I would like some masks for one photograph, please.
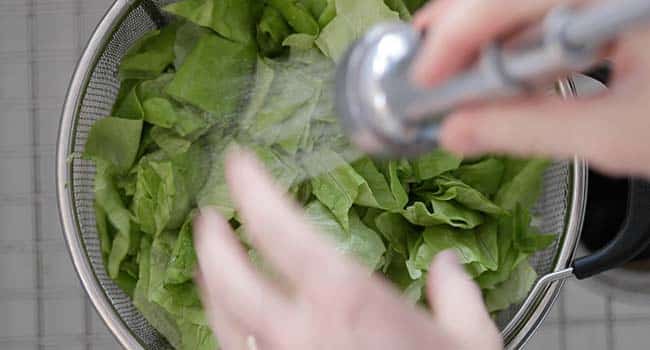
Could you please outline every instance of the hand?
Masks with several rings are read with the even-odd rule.
[[[626,174],[650,177],[650,117],[646,114],[650,103],[650,47],[646,44],[650,38],[650,32],[647,28],[623,35],[615,47],[609,52],[615,68],[614,81],[609,91],[595,98],[567,101],[549,97],[527,98],[456,111],[442,125],[441,142],[444,147],[461,154],[472,155],[493,152],[502,152],[520,155],[538,155],[566,158],[578,154],[597,168],[618,175]],[[431,32],[412,69],[413,77],[420,84],[431,86],[448,78],[475,58],[480,47],[521,26],[538,19],[554,6],[564,4],[588,3],[588,1],[546,0],[529,1],[513,0],[438,0],[431,3],[416,15],[414,25],[421,30],[426,29]]]
[[[485,309],[479,289],[465,273],[452,252],[440,253],[428,275],[428,297],[433,310],[433,317],[417,307],[410,306],[388,284],[349,258],[342,256],[309,225],[299,210],[273,184],[262,168],[250,154],[242,153],[228,156],[226,176],[233,198],[246,225],[246,230],[256,248],[274,268],[290,285],[291,294],[261,275],[254,269],[228,223],[213,210],[205,209],[195,223],[195,243],[199,261],[199,284],[204,295],[203,301],[220,344],[226,349],[394,349],[477,349],[494,350],[502,348],[501,337]]]

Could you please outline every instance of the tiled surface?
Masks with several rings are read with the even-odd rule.
[[[119,347],[85,297],[70,263],[61,234],[54,194],[54,152],[59,115],[62,101],[75,60],[92,30],[111,0],[0,0],[0,350],[45,350],[107,350]],[[630,306],[595,294],[577,283],[570,282],[545,323],[527,348],[535,350],[648,349],[650,342],[650,297],[647,305]]]
[[[528,349],[592,350],[627,350],[650,349],[650,294],[647,303],[628,303],[616,300],[610,296],[604,296],[591,290],[589,286],[581,282],[569,281],[565,285],[560,298],[542,327],[528,345]]]
[[[86,298],[70,262],[59,224],[54,192],[54,156],[56,136],[62,103],[75,61],[93,28],[112,0],[0,0],[0,350],[95,350],[120,348]]]

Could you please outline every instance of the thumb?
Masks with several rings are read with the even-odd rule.
[[[495,325],[492,321],[485,307],[479,288],[464,270],[455,253],[448,250],[438,254],[429,270],[427,285],[427,294],[435,319],[452,338],[457,340],[460,349],[502,349],[501,337]]]

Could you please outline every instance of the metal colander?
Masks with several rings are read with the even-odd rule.
[[[119,62],[129,47],[146,32],[164,24],[166,17],[160,10],[161,6],[174,0],[117,0],[105,16],[92,36],[79,62],[70,86],[61,121],[57,157],[57,181],[60,212],[66,238],[76,269],[89,296],[102,318],[124,347],[128,349],[165,349],[171,347],[134,307],[129,297],[116,286],[105,271],[95,220],[93,178],[95,169],[92,163],[73,155],[82,153],[90,129],[94,122],[108,115],[117,95],[120,84],[117,74]],[[539,228],[544,232],[556,232],[559,238],[554,245],[534,256],[530,262],[540,276],[553,276],[539,282],[523,304],[514,306],[498,315],[497,322],[509,347],[516,348],[525,342],[537,327],[552,305],[562,283],[556,280],[558,273],[565,277],[572,260],[582,221],[586,188],[586,166],[580,161],[555,163],[547,172],[544,179],[543,192],[536,207]],[[569,82],[559,84],[560,91],[565,95],[572,93]],[[552,279],[555,283],[544,283]]]

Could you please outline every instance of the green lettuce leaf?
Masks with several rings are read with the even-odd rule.
[[[151,79],[156,77],[162,73],[165,69],[173,63],[174,59],[174,45],[176,38],[176,32],[178,28],[178,22],[173,22],[159,30],[148,32],[133,45],[122,59],[119,68],[119,76],[121,80],[136,79]]]
[[[252,5],[256,1],[248,0],[185,0],[170,4],[164,7],[164,10],[168,12],[186,19],[200,26],[210,28],[224,37],[233,41],[246,44],[251,42],[253,38],[255,9]]]
[[[210,327],[205,325],[198,325],[186,322],[180,322],[179,327],[182,337],[182,345],[181,349],[186,350],[210,350],[219,349],[218,343]]]
[[[193,216],[191,214],[185,223],[182,227],[179,233],[173,248],[172,256],[167,266],[165,273],[164,283],[167,285],[170,284],[181,284],[189,282],[193,279],[194,273],[197,267],[197,257],[194,249],[192,233],[193,232],[192,225]]]
[[[533,206],[540,194],[542,186],[543,174],[551,163],[546,160],[533,159],[524,163],[518,171],[513,172],[512,178],[506,180],[502,185],[495,197],[495,203],[506,210],[514,210],[518,203],[525,208],[529,208]]]
[[[387,210],[395,212],[400,211],[406,203],[402,201],[403,197],[397,198],[393,192],[389,184],[384,176],[378,169],[372,160],[368,158],[364,158],[352,164],[353,169],[366,181],[361,186],[360,191],[355,203],[359,205]]]
[[[371,229],[365,226],[355,211],[350,211],[349,218],[349,229],[344,229],[331,211],[319,201],[313,201],[307,205],[305,209],[307,217],[316,228],[330,237],[334,240],[337,250],[356,257],[366,266],[374,270],[381,268],[382,257],[386,249],[379,235]]]
[[[155,143],[161,149],[170,157],[175,157],[187,152],[191,146],[191,142],[187,139],[183,138],[173,131],[159,127],[153,127],[150,131],[151,138]]]
[[[374,222],[377,229],[389,244],[389,248],[400,254],[404,257],[408,256],[407,236],[419,234],[418,230],[400,215],[395,213],[383,212],[375,217]]]
[[[357,200],[361,191],[361,186],[367,183],[365,179],[358,174],[344,159],[334,152],[322,152],[319,157],[309,161],[307,165],[307,171],[311,178],[311,182],[314,196],[324,205],[331,210],[333,214],[344,229],[348,230],[350,226],[348,217],[351,207]]]
[[[411,13],[414,13],[427,3],[430,0],[403,0],[403,1]]]
[[[148,237],[141,241],[139,264],[139,278],[134,291],[133,302],[136,307],[153,327],[157,330],[167,339],[170,344],[176,348],[181,349],[182,344],[181,339],[181,333],[177,324],[175,317],[158,305],[149,301],[150,271],[151,273],[151,242]]]
[[[286,37],[282,44],[283,46],[291,48],[295,50],[308,50],[314,48],[315,37],[311,35],[300,33],[295,33],[297,34],[292,34]]]
[[[434,199],[432,198],[430,202],[432,210],[428,208],[424,202],[416,202],[412,205],[407,207],[402,213],[405,218],[413,224],[426,227],[444,224],[463,229],[472,229],[484,222],[483,217],[479,212],[468,209],[463,206],[453,202]]]
[[[509,279],[494,288],[485,292],[485,300],[487,308],[489,312],[494,312],[507,309],[511,305],[521,302],[528,294],[537,279],[537,275],[535,271],[527,261],[523,261],[516,267]]]
[[[336,5],[335,0],[327,0],[327,4],[318,18],[318,22],[321,28],[325,27],[336,17],[337,13]]]
[[[327,7],[328,5],[329,0],[299,0],[299,1],[305,8],[309,10],[310,14],[316,19],[320,17]]]
[[[331,74],[334,70],[334,65],[314,49],[304,53],[292,52],[286,61],[279,62],[267,60],[258,63],[259,67],[254,90],[254,98],[251,99],[241,122],[241,126],[253,139],[257,143],[269,146],[278,145],[287,152],[293,154],[297,153],[299,149],[308,152],[314,141],[311,125],[313,121],[330,114],[332,109],[323,109],[320,105],[324,103],[330,105],[334,102],[326,91],[330,89],[331,83]]]
[[[120,265],[128,254],[131,241],[131,234],[134,229],[131,220],[131,215],[115,185],[114,176],[111,166],[105,162],[96,160],[96,172],[94,184],[95,200],[95,204],[104,214],[111,226],[115,228],[116,232],[108,255],[107,268],[110,277],[115,279],[119,276]]]
[[[398,13],[401,20],[406,21],[410,21],[412,17],[409,9],[405,3],[404,0],[384,0],[384,1],[389,8],[394,11]]]
[[[174,180],[173,167],[171,161],[158,162],[150,161],[141,165],[137,173],[137,178],[136,191],[133,201],[133,210],[136,220],[142,231],[152,235],[156,235],[162,232],[169,222],[174,206],[175,199],[177,192]]]
[[[496,194],[501,183],[505,168],[504,162],[502,160],[494,158],[488,158],[477,163],[468,165],[462,165],[454,172],[455,176],[468,185],[482,193],[489,196]]]
[[[257,41],[261,55],[268,57],[275,57],[280,55],[284,52],[283,41],[292,33],[290,28],[280,12],[273,7],[269,6],[265,6],[262,16],[257,25]]]
[[[462,230],[456,229],[446,226],[436,226],[427,228],[423,233],[423,239],[421,243],[409,258],[412,266],[416,269],[422,271],[427,271],[434,257],[439,253],[446,250],[453,249],[457,254],[461,263],[467,265],[471,265],[470,269],[480,266],[479,272],[491,270],[496,270],[498,266],[498,254],[496,245],[492,238],[495,234],[495,228],[487,225],[482,225],[486,228],[482,230]]]
[[[128,119],[144,119],[144,110],[137,92],[137,88],[138,80],[127,80],[122,82],[119,93],[111,114],[111,116]]]
[[[514,230],[513,241],[514,248],[523,253],[531,254],[549,247],[557,238],[557,236],[552,234],[541,234],[535,227],[531,226],[532,216],[518,204],[512,217]]]
[[[152,244],[150,258],[150,279],[148,300],[161,306],[168,312],[176,317],[179,325],[187,322],[198,325],[208,325],[200,300],[197,288],[193,283],[175,284],[166,284],[165,279],[167,267],[173,256],[173,249],[177,236],[168,230],[156,236]]]
[[[178,27],[176,35],[176,40],[174,44],[174,50],[175,58],[173,63],[176,70],[178,70],[184,63],[187,56],[194,48],[198,42],[203,36],[211,34],[211,30],[191,22],[186,22]]]
[[[294,0],[267,0],[267,3],[273,7],[279,12],[280,12],[288,24],[298,33],[308,34],[309,35],[314,36],[318,35],[320,28],[319,24],[309,11],[302,3]]]
[[[139,148],[143,124],[142,120],[135,120],[110,117],[106,117],[95,122],[90,131],[84,150],[83,158],[105,162],[120,173],[124,173],[130,169],[134,162]]]
[[[448,201],[453,200],[470,209],[497,216],[506,215],[507,211],[499,207],[477,190],[458,180],[450,177],[444,177],[442,176],[435,179],[433,183],[436,189],[436,192],[420,194],[427,199],[437,199],[443,201]]]
[[[232,137],[222,137],[221,133],[217,132],[215,137],[205,146],[211,150],[210,154],[208,175],[204,185],[198,193],[196,201],[199,208],[206,207],[210,207],[216,210],[227,220],[233,219],[235,212],[235,208],[229,196],[229,192],[226,184],[225,175],[224,156],[227,149],[232,146],[233,142]]]
[[[177,100],[190,104],[211,113],[216,117],[222,119],[233,119],[238,110],[253,74],[256,57],[254,46],[229,41],[216,35],[205,35],[199,39],[195,47],[187,56],[183,64],[167,87],[165,91]]]
[[[419,181],[429,180],[446,172],[457,169],[463,160],[456,156],[443,150],[436,150],[411,162],[415,178]]]
[[[399,20],[399,15],[384,4],[383,0],[359,0],[355,1],[343,0],[333,0],[336,8],[336,16],[323,29],[320,35],[316,41],[316,44],[325,55],[337,61],[341,58],[351,44],[358,39],[375,24],[387,21],[395,21]]]

